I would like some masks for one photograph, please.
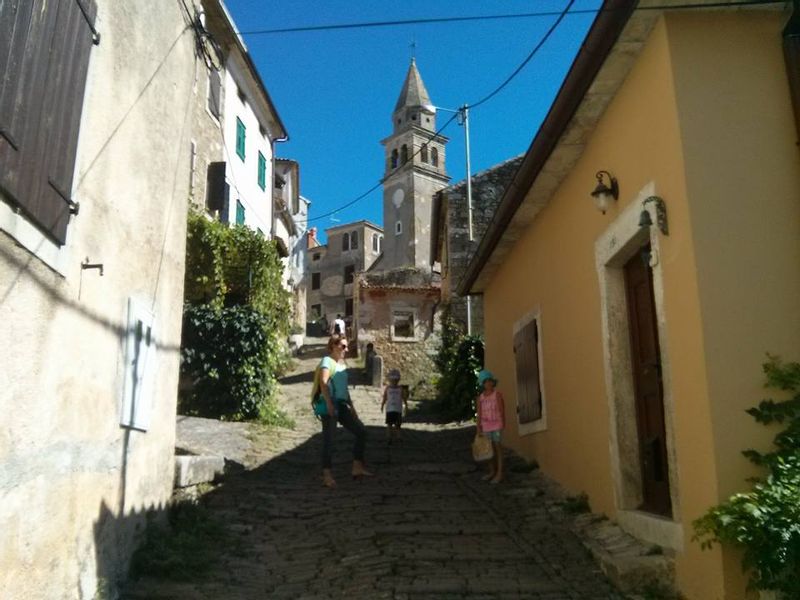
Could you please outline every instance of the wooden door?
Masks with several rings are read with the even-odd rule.
[[[624,268],[631,344],[632,368],[634,383],[636,415],[642,479],[642,510],[667,516],[671,516],[671,506],[667,455],[660,353],[651,268],[647,265],[646,258],[650,256],[649,245],[627,262]]]

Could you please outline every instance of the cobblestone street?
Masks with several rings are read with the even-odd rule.
[[[320,486],[319,463],[321,437],[318,425],[307,408],[311,370],[318,360],[318,353],[300,360],[295,373],[284,380],[284,400],[298,423],[295,431],[281,433],[260,458],[261,466],[230,478],[207,496],[210,508],[237,536],[236,552],[223,558],[217,575],[193,584],[166,584],[146,579],[133,586],[128,598],[246,599],[253,598],[525,598],[554,600],[623,598],[609,584],[571,530],[560,505],[535,484],[537,474],[511,472],[504,483],[495,487],[483,482],[468,453],[473,428],[432,423],[412,413],[401,441],[388,446],[383,428],[378,390],[358,385],[353,390],[354,401],[369,430],[367,462],[377,475],[371,480],[354,481],[349,477],[351,435],[340,427],[337,431],[333,470],[339,486],[333,491]]]

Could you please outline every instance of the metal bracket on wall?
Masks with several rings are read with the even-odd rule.
[[[100,277],[104,275],[104,267],[103,263],[90,263],[87,256],[81,264],[81,269],[83,270],[94,269],[99,270]]]

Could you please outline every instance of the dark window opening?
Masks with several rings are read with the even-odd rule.
[[[406,144],[403,144],[401,148],[401,164],[404,164],[408,162],[409,155],[408,154],[408,148]]]
[[[344,268],[344,284],[352,284],[354,281],[355,265],[349,265]]]
[[[428,161],[428,148],[426,144],[425,144],[421,147],[420,156],[422,162],[427,163]]]
[[[348,317],[352,317],[353,313],[353,299],[346,299],[345,304],[345,316]]]
[[[320,289],[320,285],[321,275],[320,273],[312,273],[312,283],[311,288],[312,290],[316,290]]]
[[[392,169],[397,168],[398,164],[398,153],[397,149],[393,149],[391,153],[391,167]]]
[[[438,149],[434,147],[432,148],[431,149],[431,165],[437,167],[439,163]]]

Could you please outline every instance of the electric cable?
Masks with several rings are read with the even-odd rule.
[[[485,103],[500,92],[503,89],[514,79],[539,51],[558,27],[570,10],[576,0],[569,0],[566,6],[561,12],[558,17],[551,25],[543,36],[527,56],[509,76],[498,86],[491,92],[476,102],[465,105],[465,108],[475,108]]]
[[[536,18],[554,16],[558,16],[561,11],[540,11],[538,12],[449,17],[426,18],[399,20],[316,25],[285,28],[262,29],[239,31],[239,35],[268,35],[292,33],[385,27],[479,21]],[[751,6],[783,3],[787,0],[741,0],[737,1],[725,1],[702,3],[662,4],[657,5],[639,6],[634,10],[679,10],[697,8],[718,8],[742,6]],[[578,9],[571,11],[571,15],[592,14],[598,14],[602,12],[610,12],[614,9]]]
[[[370,188],[352,200],[338,207],[334,210],[305,220],[306,224],[331,216],[355,204],[366,197],[400,172],[399,168],[382,178]],[[407,162],[412,161],[422,150],[428,143],[440,135],[444,129],[450,125],[455,119],[458,113],[454,113],[443,126],[442,126],[432,135],[428,137],[427,141],[423,144],[409,157]]]

